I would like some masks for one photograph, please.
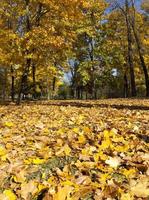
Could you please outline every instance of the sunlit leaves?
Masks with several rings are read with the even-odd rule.
[[[16,200],[17,198],[15,194],[10,190],[6,190],[2,193],[6,196],[6,199],[11,200]],[[5,198],[5,197],[4,196],[4,198]]]
[[[0,164],[1,168],[0,193],[0,198],[8,200],[9,198],[24,199],[28,200],[37,199],[43,195],[43,200],[47,198],[51,200],[58,199],[84,199],[89,198],[100,199],[104,198],[133,199],[134,197],[141,198],[146,198],[148,194],[148,143],[144,140],[139,138],[138,134],[142,135],[146,134],[148,123],[148,111],[136,110],[131,111],[127,109],[121,110],[110,108],[110,105],[117,103],[119,105],[126,103],[130,105],[140,105],[141,101],[115,100],[109,102],[109,108],[92,107],[92,108],[64,106],[59,106],[63,101],[57,101],[41,102],[41,105],[31,105],[0,107],[1,122],[0,133]],[[94,101],[84,101],[84,105],[95,105]],[[148,104],[147,100],[143,100],[142,106]],[[106,101],[102,100],[95,103],[99,105]],[[50,103],[59,105],[49,106]],[[74,103],[73,100],[68,103]]]

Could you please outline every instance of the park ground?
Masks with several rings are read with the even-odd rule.
[[[145,99],[110,99],[112,100],[82,101],[73,100],[61,101],[46,101],[23,103],[19,106],[13,104],[3,105],[0,106],[0,200],[98,200],[102,199],[113,200],[115,199],[126,200],[140,199],[145,200],[149,199],[149,100]]]

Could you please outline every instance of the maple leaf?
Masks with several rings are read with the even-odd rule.
[[[21,188],[20,193],[22,197],[26,200],[28,200],[29,194],[36,195],[34,194],[38,191],[37,184],[32,180],[27,183],[25,182],[21,184]]]
[[[148,177],[144,177],[140,179],[139,182],[134,180],[131,180],[130,183],[130,189],[133,194],[138,197],[147,198],[149,195],[149,181]]]
[[[64,187],[60,187],[58,188],[58,192],[54,195],[54,199],[57,200],[65,200],[70,198],[70,194],[73,189],[73,187],[66,185]]]
[[[118,168],[116,167],[120,166],[121,162],[121,159],[118,157],[110,157],[109,159],[104,162],[114,168]]]

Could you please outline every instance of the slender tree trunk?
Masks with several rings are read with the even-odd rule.
[[[33,97],[35,100],[36,96],[36,68],[34,63],[32,63],[32,72],[33,86]]]
[[[14,71],[13,66],[11,64],[11,99],[13,103],[14,101],[15,90],[14,83],[15,82]]]
[[[80,98],[83,99],[83,88],[81,86],[80,91]]]
[[[80,87],[78,87],[77,90],[77,98],[80,99]]]
[[[27,92],[28,86],[27,81],[30,68],[31,64],[31,59],[27,59],[27,62],[23,73],[21,79],[19,91],[18,95],[17,104],[18,105],[19,105],[21,101],[21,97],[22,93],[23,95]]]
[[[128,96],[128,80],[126,72],[124,75],[124,98],[127,98]]]
[[[133,57],[132,42],[132,38],[131,27],[129,21],[129,11],[128,0],[125,0],[126,10],[126,14],[125,16],[126,20],[127,32],[128,48],[128,62],[130,71],[130,75],[131,89],[131,96],[134,97],[137,95],[136,89],[135,76],[134,72]]]
[[[91,88],[91,92],[90,90],[91,94],[91,98],[94,99],[95,97],[95,80],[93,79],[95,79],[94,75],[94,71],[95,71],[93,62],[94,60],[94,49],[93,38],[90,38],[90,44],[89,53],[90,59],[92,63],[92,65],[90,73],[90,77],[91,81],[90,79],[91,84],[90,86]]]
[[[23,73],[21,78],[19,91],[18,94],[17,105],[19,105],[21,101],[21,97],[22,93],[24,96],[26,89],[27,91],[27,81],[30,68],[31,64],[31,58],[27,58],[26,61],[26,65],[25,65]],[[29,10],[29,6],[30,0],[25,0],[26,6],[26,33],[27,33],[31,30],[30,17]],[[27,56],[30,53],[27,49],[26,52]]]
[[[2,94],[2,98],[5,103],[6,97],[6,92],[7,88],[6,90],[7,86],[7,68],[4,68],[4,74],[3,83]]]
[[[53,85],[52,90],[55,91],[56,81],[56,77],[54,77],[53,80]]]
[[[86,101],[88,98],[88,92],[86,90]]]
[[[142,50],[142,48],[140,40],[136,27],[136,21],[135,17],[136,19],[135,14],[136,16],[135,1],[133,0],[129,1],[131,2],[131,6],[132,10],[131,15],[131,19],[129,16],[129,22],[132,28],[136,43],[138,52],[141,65],[141,66],[143,70],[145,79],[146,91],[146,96],[149,97],[149,77],[147,68],[144,58]]]
[[[133,24],[131,23],[135,39],[137,47],[140,60],[141,66],[143,70],[145,79],[146,91],[146,96],[149,97],[149,77],[147,67],[145,63],[144,57],[143,57],[142,53],[142,49],[140,41],[136,30],[134,22]]]

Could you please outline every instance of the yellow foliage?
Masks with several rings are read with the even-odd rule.
[[[14,126],[13,122],[5,122],[5,126],[9,127],[13,127]]]
[[[141,141],[137,134],[141,135],[141,130],[146,130],[148,119],[148,113],[143,110],[128,111],[128,109],[121,110],[110,108],[107,110],[103,108],[96,108],[65,107],[41,105],[27,105],[23,104],[23,110],[21,106],[15,107],[15,112],[13,106],[4,107],[0,107],[0,112],[3,116],[2,123],[14,121],[17,122],[17,127],[13,125],[11,129],[3,125],[0,129],[0,171],[1,173],[0,186],[5,191],[0,193],[0,199],[18,199],[20,198],[29,200],[38,198],[41,193],[46,193],[44,198],[56,199],[73,200],[83,199],[93,196],[93,198],[115,198],[115,196],[123,200],[127,199],[131,200],[134,198],[147,198],[148,192],[148,170],[147,166],[148,158],[148,145],[143,136]],[[136,122],[138,128],[132,133]],[[50,103],[61,103],[61,101],[50,101]],[[113,117],[115,115],[116,119],[111,118],[109,111]],[[102,118],[103,124],[99,123]],[[115,100],[111,100],[115,105]],[[145,106],[147,101],[144,101]],[[112,123],[111,131],[110,127]]]
[[[44,159],[36,158],[34,158],[32,162],[34,163],[32,164],[36,164],[36,165],[44,163],[46,161]]]
[[[58,187],[58,192],[54,195],[54,199],[57,200],[63,200],[70,199],[70,194],[73,189],[73,187],[66,185],[63,187]]]
[[[64,146],[64,151],[67,156],[69,156],[71,152],[71,148],[67,145]]]
[[[5,148],[2,146],[0,146],[0,154],[1,158],[7,154],[5,153],[7,153]]]
[[[17,200],[17,199],[16,195],[11,191],[13,190],[7,189],[9,190],[4,190],[3,194],[5,194],[5,195],[8,199],[9,200]]]

